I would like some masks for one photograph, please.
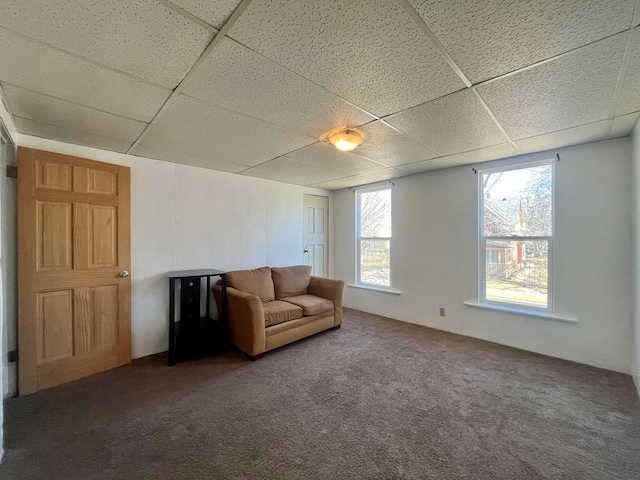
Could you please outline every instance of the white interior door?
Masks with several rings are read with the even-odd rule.
[[[304,263],[312,266],[312,275],[324,277],[328,275],[328,217],[329,201],[329,197],[305,194],[303,203],[304,207]]]

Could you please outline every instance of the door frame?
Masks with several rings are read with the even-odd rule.
[[[331,255],[331,220],[330,222],[331,216],[330,210],[331,204],[331,197],[328,195],[324,195],[308,193],[303,193],[303,209],[302,207],[303,223],[302,248],[303,253],[306,246],[304,226],[305,226],[305,197],[307,196],[327,198],[326,225],[327,242],[325,246],[325,266],[326,278],[330,278],[332,273],[331,268],[330,253]]]

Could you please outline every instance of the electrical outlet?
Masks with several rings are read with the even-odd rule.
[[[445,309],[444,307],[440,307],[439,312],[440,312],[440,316],[445,317]]]

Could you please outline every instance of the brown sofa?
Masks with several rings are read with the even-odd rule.
[[[298,266],[276,268],[264,267],[252,270],[230,271],[227,275],[227,313],[231,342],[254,359],[258,358],[265,352],[328,329],[341,327],[342,311],[343,281],[311,276],[311,266],[302,265]],[[213,287],[213,294],[219,309],[221,308],[221,287],[219,283]]]

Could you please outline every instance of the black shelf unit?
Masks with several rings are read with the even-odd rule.
[[[212,269],[173,271],[168,273],[170,287],[169,344],[169,366],[173,366],[179,360],[198,358],[207,355],[223,350],[229,346],[227,322],[226,279],[226,271]],[[210,317],[211,277],[220,277],[222,289],[222,307],[217,320]],[[206,279],[206,308],[203,316],[201,309],[202,279]],[[176,321],[176,285],[179,281],[180,288],[179,311],[179,321]]]

